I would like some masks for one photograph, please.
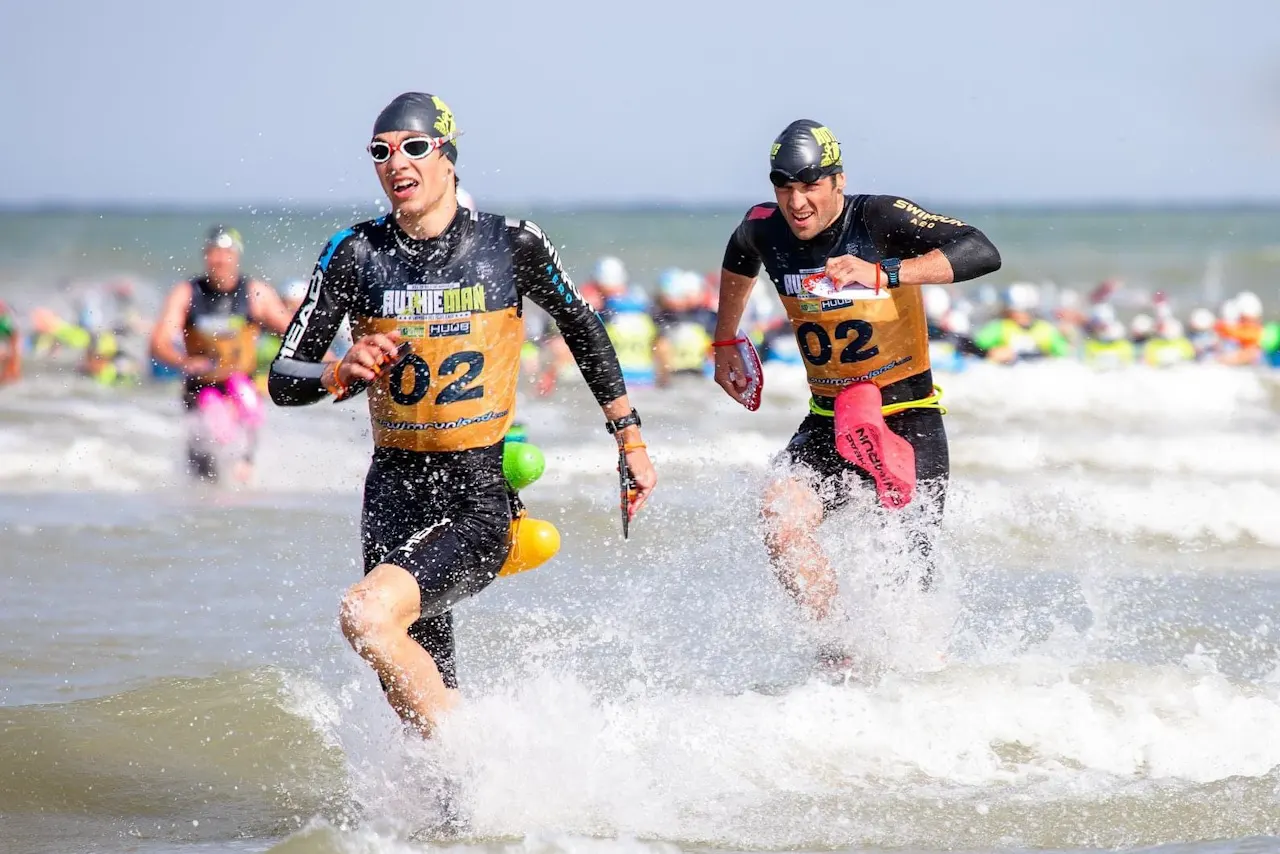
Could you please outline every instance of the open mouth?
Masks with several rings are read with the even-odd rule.
[[[397,199],[406,199],[411,196],[418,186],[418,182],[411,179],[400,179],[393,183],[392,188],[393,196]]]

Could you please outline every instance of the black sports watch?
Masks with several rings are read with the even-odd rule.
[[[633,408],[629,414],[623,416],[615,421],[606,421],[606,429],[609,434],[613,435],[625,428],[631,426],[641,427],[642,423],[637,411]]]
[[[890,258],[881,260],[880,265],[881,270],[887,275],[888,287],[893,288],[899,286],[899,273],[902,261],[897,258]]]

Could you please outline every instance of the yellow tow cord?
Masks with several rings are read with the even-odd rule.
[[[937,409],[945,416],[948,410],[941,403],[943,391],[941,387],[935,384],[933,393],[925,398],[915,400],[899,402],[882,406],[881,410],[882,416],[886,417],[910,409]],[[817,402],[815,398],[811,397],[809,403],[810,413],[830,417],[834,417],[834,410],[823,409]]]

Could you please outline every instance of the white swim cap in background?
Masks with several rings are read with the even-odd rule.
[[[1236,308],[1241,318],[1260,319],[1263,313],[1263,308],[1259,297],[1252,292],[1245,291],[1238,294],[1234,300]]]
[[[1144,314],[1138,314],[1131,320],[1129,328],[1131,336],[1149,336],[1153,334],[1156,328],[1154,319],[1150,315]]]
[[[1193,331],[1200,332],[1212,330],[1215,324],[1216,319],[1211,310],[1201,307],[1195,309],[1190,313],[1189,320],[1190,327]]]
[[[1025,282],[1011,284],[1004,292],[1003,301],[1007,309],[1025,312],[1032,312],[1039,306],[1039,293],[1037,288],[1034,284]]]
[[[593,278],[600,286],[621,288],[626,286],[628,280],[625,266],[619,258],[612,256],[600,257],[595,266]]]
[[[944,286],[932,284],[921,286],[924,305],[927,317],[939,322],[950,310],[952,301],[950,294]]]

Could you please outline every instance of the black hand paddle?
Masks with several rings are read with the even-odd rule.
[[[629,535],[629,525],[631,513],[632,502],[637,486],[628,466],[625,447],[620,443],[619,448],[618,469],[620,477],[620,507],[623,535],[626,540]]]

